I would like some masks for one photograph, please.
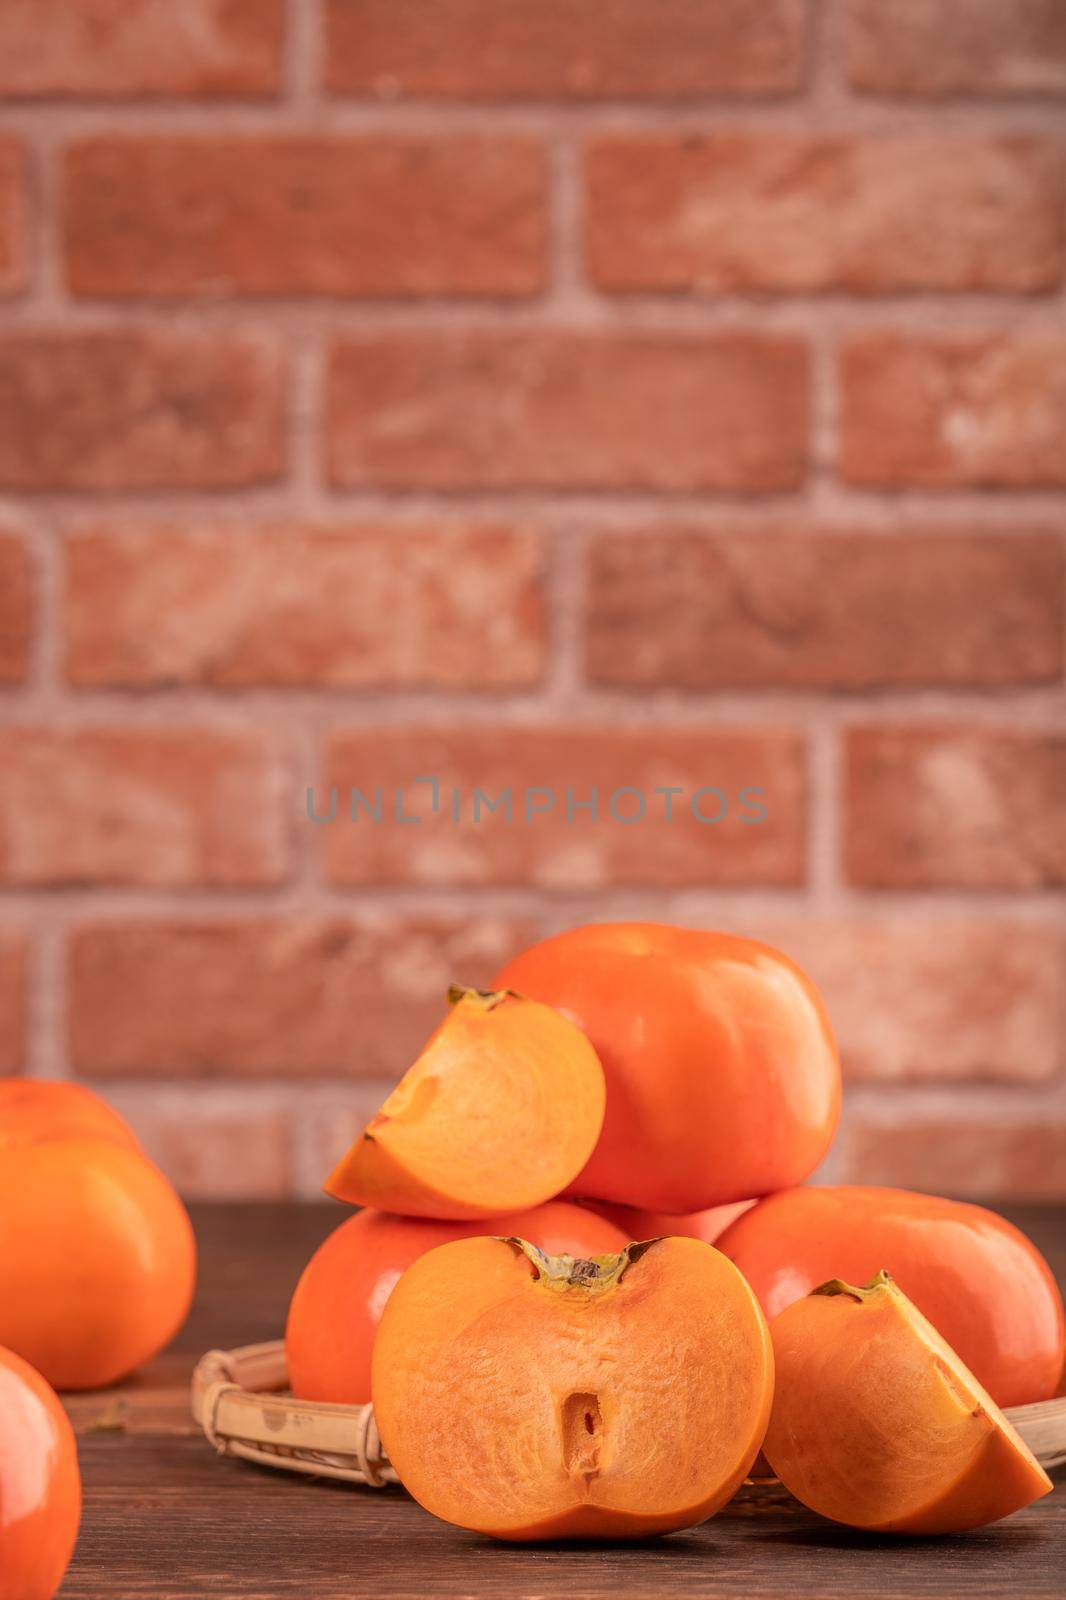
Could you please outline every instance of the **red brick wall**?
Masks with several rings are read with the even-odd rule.
[[[846,1120],[828,1175],[998,1194],[1066,1194],[1066,695],[1063,688],[1066,533],[1066,12],[1060,0],[152,0],[0,0],[0,1070],[82,1075],[111,1094],[189,1193],[306,1193],[435,1020],[448,980],[481,981],[519,943],[576,919],[634,915],[724,925],[779,941],[826,986],[849,1077]],[[310,824],[305,787],[388,786],[431,772],[455,785],[760,786],[765,824],[539,819],[527,826]]]

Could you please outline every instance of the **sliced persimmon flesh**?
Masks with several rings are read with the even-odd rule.
[[[785,1309],[771,1323],[777,1371],[776,1399],[763,1451],[775,1473],[798,1500],[831,1520],[873,1531],[921,1534],[957,1532],[1001,1519],[1048,1493],[1052,1482],[1013,1427],[956,1354],[884,1271],[862,1289],[834,1279]]]
[[[373,1351],[372,1390],[380,1436],[405,1486],[426,1509],[450,1523],[504,1539],[639,1537],[695,1525],[732,1497],[758,1451],[768,1419],[773,1386],[772,1346],[759,1305],[740,1273],[713,1247],[689,1238],[659,1239],[591,1260],[546,1256],[524,1241],[485,1237],[448,1243],[425,1254],[404,1274],[388,1302]]]
[[[583,1032],[554,1009],[512,993],[458,989],[451,992],[451,1010],[414,1063],[328,1179],[326,1190],[336,1198],[393,1212],[451,1220],[481,1219],[530,1208],[555,1197],[580,1171],[598,1139],[605,1108],[604,1076],[598,1057]]]

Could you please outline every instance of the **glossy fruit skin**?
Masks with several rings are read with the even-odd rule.
[[[567,1193],[678,1215],[758,1196],[804,1181],[827,1152],[839,1115],[841,1069],[828,1016],[815,988],[796,965],[770,946],[728,935],[647,923],[614,923],[576,928],[532,947],[506,965],[494,981],[558,1008],[586,1032],[603,1064],[608,1092],[603,1130],[592,1156]]]
[[[661,1237],[677,1236],[694,1238],[713,1245],[728,1227],[755,1202],[743,1201],[682,1215],[638,1209],[602,1201],[589,1201],[583,1203],[597,1215],[606,1219],[622,1232],[628,1242]]]
[[[93,1389],[115,1383],[167,1345],[187,1317],[195,1280],[195,1241],[185,1207],[165,1177],[122,1132],[125,1125],[104,1107],[84,1115],[85,1103],[76,1095],[68,1108],[51,1096],[38,1123],[21,1112],[6,1124],[0,1112],[0,1343],[18,1353],[59,1390]],[[79,1136],[78,1127],[88,1127],[90,1136]]]
[[[1021,1231],[994,1213],[973,1204],[895,1189],[855,1186],[798,1188],[769,1197],[730,1225],[717,1244],[745,1274],[770,1320],[831,1277],[862,1284],[884,1267],[1002,1408],[1053,1397],[1064,1365],[1064,1320],[1062,1299],[1048,1264]]]
[[[404,1270],[427,1251],[452,1240],[494,1234],[525,1237],[550,1254],[596,1255],[618,1251],[629,1241],[615,1226],[585,1209],[563,1201],[552,1201],[526,1212],[482,1222],[449,1222],[399,1216],[367,1208],[344,1221],[321,1245],[304,1270],[291,1301],[286,1332],[286,1353],[291,1387],[298,1398],[364,1405],[370,1400],[371,1359],[376,1332],[387,1299]]]
[[[51,1142],[59,1138],[94,1138],[139,1150],[140,1146],[133,1131],[121,1116],[100,1097],[83,1085],[58,1081],[0,1077],[0,1150],[30,1143]]]
[[[69,1420],[52,1389],[34,1369],[13,1352],[0,1348],[0,1595],[5,1600],[50,1600],[60,1585],[76,1542],[81,1510],[81,1486],[75,1439]]]

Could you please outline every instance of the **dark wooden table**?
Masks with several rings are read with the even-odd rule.
[[[507,1546],[453,1529],[428,1516],[398,1489],[370,1490],[280,1473],[215,1456],[188,1417],[187,1388],[193,1361],[209,1347],[227,1348],[281,1335],[289,1295],[305,1259],[344,1213],[334,1206],[202,1206],[193,1210],[202,1254],[199,1293],[189,1324],[171,1350],[120,1391],[70,1398],[85,1482],[85,1509],[78,1549],[61,1593],[65,1600],[343,1600],[372,1595],[387,1600],[441,1596],[541,1597],[736,1596],[740,1600],[798,1596],[1061,1596],[1066,1594],[1066,1472],[1060,1469],[1055,1494],[1004,1523],[967,1535],[936,1540],[894,1540],[853,1533],[820,1520],[777,1491],[748,1492],[696,1530],[638,1544]],[[1016,1207],[1009,1214],[1038,1242],[1066,1282],[1066,1208]]]

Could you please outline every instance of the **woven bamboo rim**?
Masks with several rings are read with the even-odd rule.
[[[192,1416],[216,1451],[272,1468],[337,1479],[376,1488],[399,1481],[383,1450],[370,1404],[358,1406],[298,1400],[284,1391],[288,1382],[283,1341],[273,1341],[225,1351],[212,1350],[199,1361],[192,1379]]]
[[[276,1469],[327,1477],[375,1488],[400,1482],[380,1442],[371,1404],[358,1406],[298,1400],[286,1392],[287,1374],[283,1341],[275,1341],[205,1354],[195,1369],[192,1384],[192,1415],[216,1451]],[[1049,1401],[1008,1409],[1006,1414],[1045,1469],[1066,1462],[1066,1395]]]

